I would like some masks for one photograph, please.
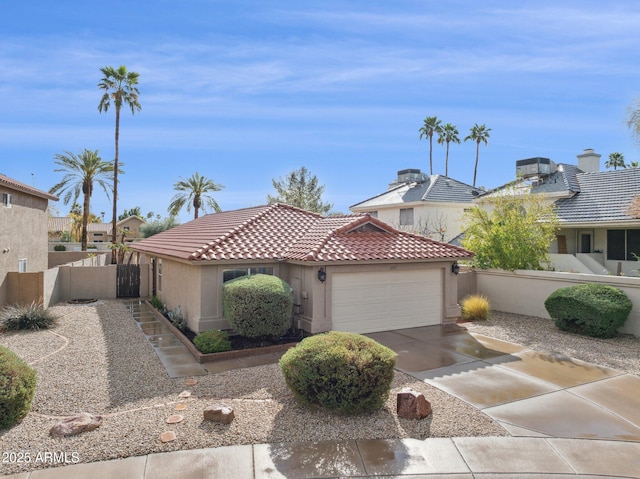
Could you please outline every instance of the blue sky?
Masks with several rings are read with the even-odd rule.
[[[629,161],[640,160],[640,150],[624,123],[626,110],[640,95],[640,4],[634,0],[586,1],[362,1],[174,1],[27,1],[5,3],[0,18],[0,88],[3,115],[0,121],[0,172],[46,191],[62,177],[53,171],[55,153],[97,148],[105,161],[114,159],[114,112],[98,113],[100,67],[124,65],[140,74],[141,113],[122,112],[120,158],[123,163],[118,211],[136,206],[165,216],[175,182],[197,171],[226,187],[215,196],[224,210],[264,204],[273,189],[270,181],[304,165],[326,185],[324,199],[345,213],[349,206],[384,191],[398,169],[419,168],[428,172],[428,142],[418,140],[424,117],[434,115],[457,126],[462,139],[476,122],[492,129],[488,146],[481,146],[478,184],[493,188],[515,178],[515,160],[538,156],[572,164],[585,147],[607,156],[617,150]],[[450,145],[449,176],[471,184],[476,144]],[[110,220],[111,205],[100,190],[92,197],[92,211]],[[444,173],[445,146],[434,145],[434,173]],[[62,215],[70,208],[61,201],[56,206]]]

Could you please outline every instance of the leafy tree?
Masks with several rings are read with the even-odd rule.
[[[605,163],[605,168],[609,168],[613,167],[616,171],[617,167],[626,168],[627,166],[625,163],[623,154],[618,152],[614,152],[609,154],[609,159]]]
[[[458,136],[459,132],[455,126],[447,122],[441,129],[438,133],[439,134],[438,143],[441,144],[446,143],[445,177],[446,175],[448,178],[448,166],[449,150],[449,146],[451,142],[459,144],[461,142]]]
[[[170,216],[164,219],[159,219],[140,225],[140,233],[143,238],[147,238],[154,235],[159,233],[170,229],[180,224],[179,220],[174,216]]]
[[[141,110],[141,106],[139,102],[139,91],[137,87],[139,77],[139,73],[127,71],[126,66],[122,65],[118,69],[108,66],[100,69],[104,76],[98,84],[98,88],[104,92],[98,106],[99,112],[107,112],[112,102],[115,109],[115,155],[114,160],[113,199],[112,232],[112,244],[116,244],[116,234],[118,187],[119,157],[119,136],[120,112],[123,105],[130,107],[132,114]]]
[[[536,194],[524,194],[508,189],[503,195],[492,198],[489,210],[476,205],[465,213],[464,219],[466,230],[462,245],[475,253],[474,263],[479,269],[493,268],[513,271],[519,269],[542,269],[542,264],[549,261],[549,248],[555,237],[558,221],[552,205]]]
[[[313,175],[304,166],[299,169],[292,171],[284,178],[272,179],[272,184],[276,191],[276,196],[267,195],[267,201],[269,204],[278,203],[283,203],[303,209],[321,214],[327,214],[331,209],[333,205],[328,203],[324,203],[321,198],[325,188],[325,185],[319,185],[317,176]]]
[[[118,221],[120,221],[130,217],[131,216],[137,216],[141,218],[143,217],[142,215],[140,206],[136,206],[128,210],[126,209],[125,209],[122,214],[118,216]]]
[[[487,145],[490,134],[491,128],[486,128],[485,124],[479,125],[476,123],[470,130],[470,134],[464,138],[464,142],[471,140],[476,142],[476,154],[474,171],[473,184],[474,188],[476,184],[477,170],[478,165],[479,151],[480,143],[482,142]]]
[[[434,134],[439,134],[442,129],[441,121],[435,116],[432,117],[425,117],[423,126],[419,129],[420,137],[420,141],[424,138],[429,138],[429,145],[430,175],[433,175],[432,148],[432,140]]]
[[[94,182],[101,186],[108,197],[114,175],[113,164],[103,161],[98,154],[98,150],[93,151],[85,149],[78,155],[69,152],[54,155],[55,163],[60,167],[53,170],[65,174],[61,181],[52,187],[50,193],[55,194],[66,192],[63,198],[64,204],[68,204],[71,199],[76,202],[81,192],[83,196],[81,240],[81,251],[87,251],[87,227],[90,211],[90,199],[93,193]]]
[[[173,198],[169,206],[168,211],[171,216],[177,216],[181,209],[186,205],[187,212],[191,211],[192,205],[194,209],[194,219],[198,218],[200,209],[206,212],[206,207],[210,208],[219,213],[221,210],[216,200],[207,193],[212,192],[219,191],[225,186],[215,183],[214,181],[202,176],[196,171],[191,177],[181,180],[174,184],[174,190],[180,191]]]
[[[639,168],[640,166],[640,162],[636,161],[631,161],[629,165],[627,165],[631,168]]]
[[[637,100],[634,104],[628,107],[626,123],[628,128],[631,129],[633,136],[635,136],[638,141],[640,141],[640,100]]]

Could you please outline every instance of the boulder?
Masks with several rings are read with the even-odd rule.
[[[54,425],[50,430],[50,435],[54,437],[63,437],[77,435],[83,432],[95,430],[102,425],[102,416],[97,416],[87,413],[81,413],[76,415],[66,417]]]
[[[432,412],[431,404],[426,399],[424,395],[410,388],[404,388],[397,394],[397,415],[402,418],[409,419],[422,419],[430,415]]]
[[[206,408],[203,413],[205,420],[220,422],[223,424],[230,424],[233,420],[235,416],[233,409],[224,405],[214,405]]]

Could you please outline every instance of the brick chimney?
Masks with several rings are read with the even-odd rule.
[[[578,168],[584,172],[596,172],[600,171],[600,162],[601,154],[595,153],[593,149],[588,148],[584,150],[582,154],[577,155],[578,163]]]

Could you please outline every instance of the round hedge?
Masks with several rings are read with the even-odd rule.
[[[601,284],[583,284],[569,287],[561,288],[551,293],[545,301],[545,308],[559,329],[593,337],[610,338],[616,336],[618,329],[623,326],[632,309],[632,303],[624,292],[612,286]]]
[[[393,351],[371,339],[358,334],[333,331],[306,338],[295,347],[290,349],[284,354],[279,363],[286,382],[296,398],[303,404],[319,406],[338,413],[353,414],[372,412],[382,407],[389,396],[397,356]]]
[[[11,427],[25,417],[30,410],[36,387],[36,372],[14,353],[10,350],[0,345],[0,430]]]
[[[261,274],[237,278],[224,284],[223,289],[223,314],[238,334],[248,337],[277,336],[284,334],[291,326],[291,317],[293,305],[292,288],[283,280],[275,276]]]

